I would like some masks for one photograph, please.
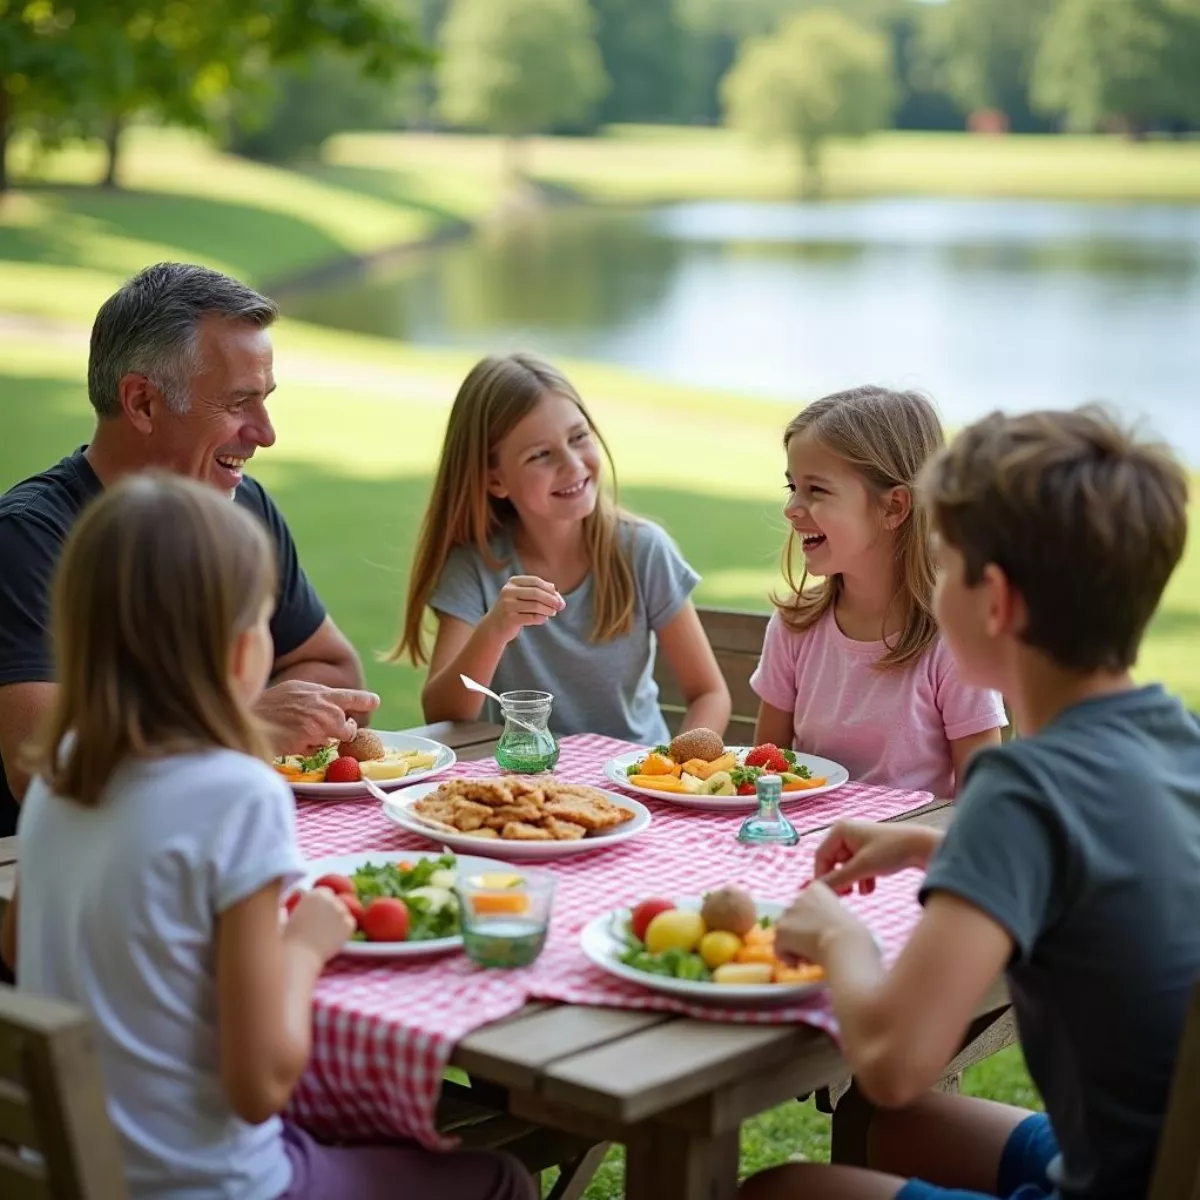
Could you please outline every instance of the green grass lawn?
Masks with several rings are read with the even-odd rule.
[[[85,187],[100,171],[96,152],[77,149],[40,164],[42,183],[10,198],[0,210],[0,408],[6,427],[0,450],[0,489],[46,465],[87,439],[91,426],[83,383],[87,326],[100,302],[141,265],[167,257],[205,261],[260,284],[350,254],[361,254],[485,214],[498,199],[498,150],[486,139],[362,135],[335,139],[322,163],[294,173],[220,156],[187,134],[136,131],[125,168],[126,194],[105,194]],[[277,445],[255,465],[290,520],[306,566],[331,611],[362,653],[371,684],[383,697],[381,727],[420,723],[417,672],[378,661],[397,629],[409,562],[449,402],[471,358],[286,322],[277,329]],[[624,504],[665,524],[702,575],[700,603],[766,609],[783,540],[781,428],[791,414],[774,404],[649,382],[615,369],[566,362],[614,449]],[[1103,139],[1005,139],[893,134],[831,149],[829,183],[841,195],[904,191],[1194,199],[1200,195],[1200,146],[1134,145]],[[786,196],[794,190],[791,162],[784,154],[760,155],[721,131],[624,129],[593,141],[540,138],[529,150],[538,178],[607,202],[631,202],[681,196]],[[1200,704],[1200,552],[1191,548],[1150,631],[1140,670]],[[816,1160],[828,1154],[828,1121],[809,1106],[791,1103],[746,1124],[742,1165],[748,1172],[797,1154]],[[967,1089],[1024,1105],[1035,1101],[1018,1054],[1009,1051],[970,1072]],[[587,1195],[594,1200],[617,1195],[621,1156],[615,1152]]]

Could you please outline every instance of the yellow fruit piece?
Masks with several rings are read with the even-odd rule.
[[[705,964],[710,970],[714,970],[732,961],[743,946],[736,934],[726,931],[712,931],[705,934],[699,944],[698,951]]]
[[[736,962],[744,964],[772,964],[776,962],[775,952],[773,944],[759,943],[761,944],[746,944],[736,953]]]
[[[431,768],[437,763],[437,754],[426,752],[402,751],[389,752],[386,759],[381,761],[390,761],[399,760],[404,762],[409,772]]]
[[[758,945],[773,945],[775,937],[775,929],[773,925],[766,927],[756,924],[743,935],[743,940],[747,946]]]
[[[774,968],[771,964],[728,963],[716,969],[713,973],[713,983],[725,985],[737,985],[768,984],[772,982]]]
[[[649,953],[661,953],[672,948],[677,948],[687,952],[694,951],[707,931],[699,912],[676,909],[660,913],[652,919],[646,931],[645,944]]]
[[[825,973],[822,967],[810,963],[791,968],[778,964],[775,969],[774,982],[778,984],[805,984],[819,981],[824,978]]]
[[[410,768],[408,760],[395,760],[383,759],[381,760],[368,760],[360,762],[360,771],[362,775],[376,781],[402,778],[408,774]]]
[[[635,775],[629,778],[629,784],[648,790],[675,793],[684,793],[686,790],[681,780],[671,775]]]
[[[670,759],[657,753],[651,753],[641,764],[640,774],[648,776],[671,776],[678,777],[682,769]]]
[[[512,888],[521,885],[522,877],[515,873],[491,873],[471,877],[471,885],[482,889],[493,890]]]
[[[729,752],[711,761],[696,759],[689,760],[682,765],[682,770],[699,778],[705,780],[722,771],[731,771],[737,764],[737,756]]]

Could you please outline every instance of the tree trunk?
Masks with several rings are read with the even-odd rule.
[[[506,188],[515,190],[523,185],[527,177],[527,139],[523,134],[508,135],[504,140],[503,159],[503,171]]]
[[[7,157],[11,117],[11,104],[9,95],[0,79],[0,196],[4,195],[9,189],[9,183]]]
[[[809,139],[801,142],[801,197],[807,200],[819,198],[823,191],[823,180],[821,170],[821,147],[819,139]]]
[[[124,128],[124,118],[120,115],[115,115],[109,119],[104,139],[107,154],[105,174],[101,185],[107,189],[115,189],[119,188],[118,175],[118,168],[121,136]]]

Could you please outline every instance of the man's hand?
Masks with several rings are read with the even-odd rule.
[[[378,708],[381,699],[374,693],[350,689],[332,688],[302,680],[286,680],[264,691],[255,706],[256,714],[271,725],[275,732],[276,752],[281,755],[307,754],[331,741],[350,741],[357,733],[357,722],[349,713],[366,714]]]

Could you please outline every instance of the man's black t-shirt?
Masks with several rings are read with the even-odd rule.
[[[54,673],[48,626],[51,584],[64,541],[85,505],[103,490],[82,449],[47,470],[16,485],[0,497],[0,686],[26,682],[53,682]],[[281,513],[259,483],[247,476],[236,490],[234,502],[258,516],[274,542],[279,578],[277,605],[271,624],[276,659],[282,658],[304,643],[325,620],[325,609],[300,566],[293,539]],[[0,837],[14,834],[18,810],[4,771],[0,769]]]

